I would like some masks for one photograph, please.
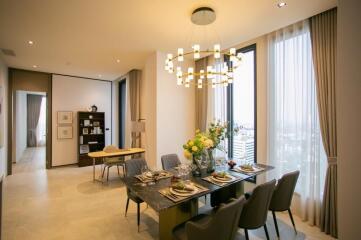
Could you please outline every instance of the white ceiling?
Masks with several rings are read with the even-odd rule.
[[[176,52],[177,47],[187,46],[194,42],[208,43],[219,42],[225,48],[259,36],[316,14],[336,6],[338,0],[284,0],[288,5],[284,8],[277,8],[277,0],[210,0],[206,1],[184,0],[75,0],[71,1],[57,0],[0,0],[0,48],[13,49],[17,57],[11,57],[0,54],[7,64],[12,67],[57,73],[112,80],[134,68],[143,68],[147,55],[153,51]],[[210,6],[216,11],[217,17],[216,21],[205,30],[194,26],[190,20],[191,11],[200,6]],[[29,40],[36,42],[33,46],[28,45]],[[196,34],[197,30],[202,33],[202,38]],[[34,69],[33,65],[39,66]]]

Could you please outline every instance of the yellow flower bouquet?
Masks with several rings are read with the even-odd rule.
[[[214,144],[212,140],[207,137],[204,133],[201,133],[198,129],[194,138],[187,141],[183,146],[184,151],[184,155],[187,159],[192,160],[195,168],[195,170],[193,173],[194,175],[199,176],[200,174],[200,163],[202,155],[205,151],[206,150],[212,148]]]

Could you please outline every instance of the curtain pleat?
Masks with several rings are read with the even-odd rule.
[[[37,145],[37,133],[36,129],[38,124],[40,113],[42,98],[43,96],[41,95],[27,94],[27,146],[30,147],[36,147]]]
[[[196,121],[195,128],[201,130],[201,131],[205,131],[207,127],[207,112],[208,106],[207,108],[208,100],[208,88],[207,84],[203,84],[203,87],[200,89],[196,87],[195,88],[195,111]],[[198,72],[202,70],[206,71],[208,62],[208,57],[205,57],[195,62],[195,71]]]
[[[131,122],[138,121],[140,117],[140,93],[141,75],[141,71],[139,70],[131,70],[129,73],[129,92],[130,112],[130,118]],[[131,147],[139,147],[141,146],[140,137],[138,139],[135,132],[131,133],[132,142]]]
[[[336,125],[336,107],[335,84],[336,55],[337,25],[337,9],[333,9],[315,16],[310,19],[310,25],[313,60],[315,70],[319,117],[323,143],[328,159],[328,164],[325,182],[321,216],[321,230],[337,238],[337,148]]]

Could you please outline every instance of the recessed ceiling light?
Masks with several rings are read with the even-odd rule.
[[[276,5],[280,8],[285,7],[287,4],[284,2],[280,2]]]
[[[33,65],[33,68],[37,68],[37,65]]]
[[[100,74],[97,76],[100,78],[103,76]]]
[[[120,63],[120,59],[117,59],[116,62],[119,63]]]
[[[29,40],[28,43],[29,45],[33,45],[35,43],[31,40]]]

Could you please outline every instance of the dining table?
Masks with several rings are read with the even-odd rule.
[[[275,168],[274,167],[262,164],[258,164],[256,165],[264,170],[253,173],[243,173],[234,171],[230,169],[224,169],[222,170],[234,178],[232,182],[226,183],[221,186],[212,182],[204,180],[211,176],[211,173],[207,173],[206,169],[201,170],[201,176],[194,176],[190,173],[182,178],[203,190],[195,194],[186,198],[178,199],[173,199],[162,194],[162,190],[172,185],[171,178],[164,178],[156,181],[151,184],[144,184],[136,177],[126,177],[122,179],[126,187],[134,194],[146,203],[159,214],[159,240],[165,240],[172,239],[172,231],[174,227],[190,219],[198,214],[199,207],[197,199],[210,193],[211,197],[211,205],[217,205],[232,198],[238,198],[244,194],[244,182],[249,181],[254,182],[257,177],[266,173]],[[177,176],[177,169],[170,169],[172,170],[166,170]]]
[[[98,181],[103,182],[102,179],[97,179],[95,175],[95,170],[96,160],[99,159],[100,159],[103,164],[105,158],[122,157],[131,156],[139,154],[145,153],[145,149],[141,148],[130,148],[128,149],[119,149],[116,151],[110,152],[100,151],[90,152],[89,151],[88,156],[93,159],[93,181]]]

